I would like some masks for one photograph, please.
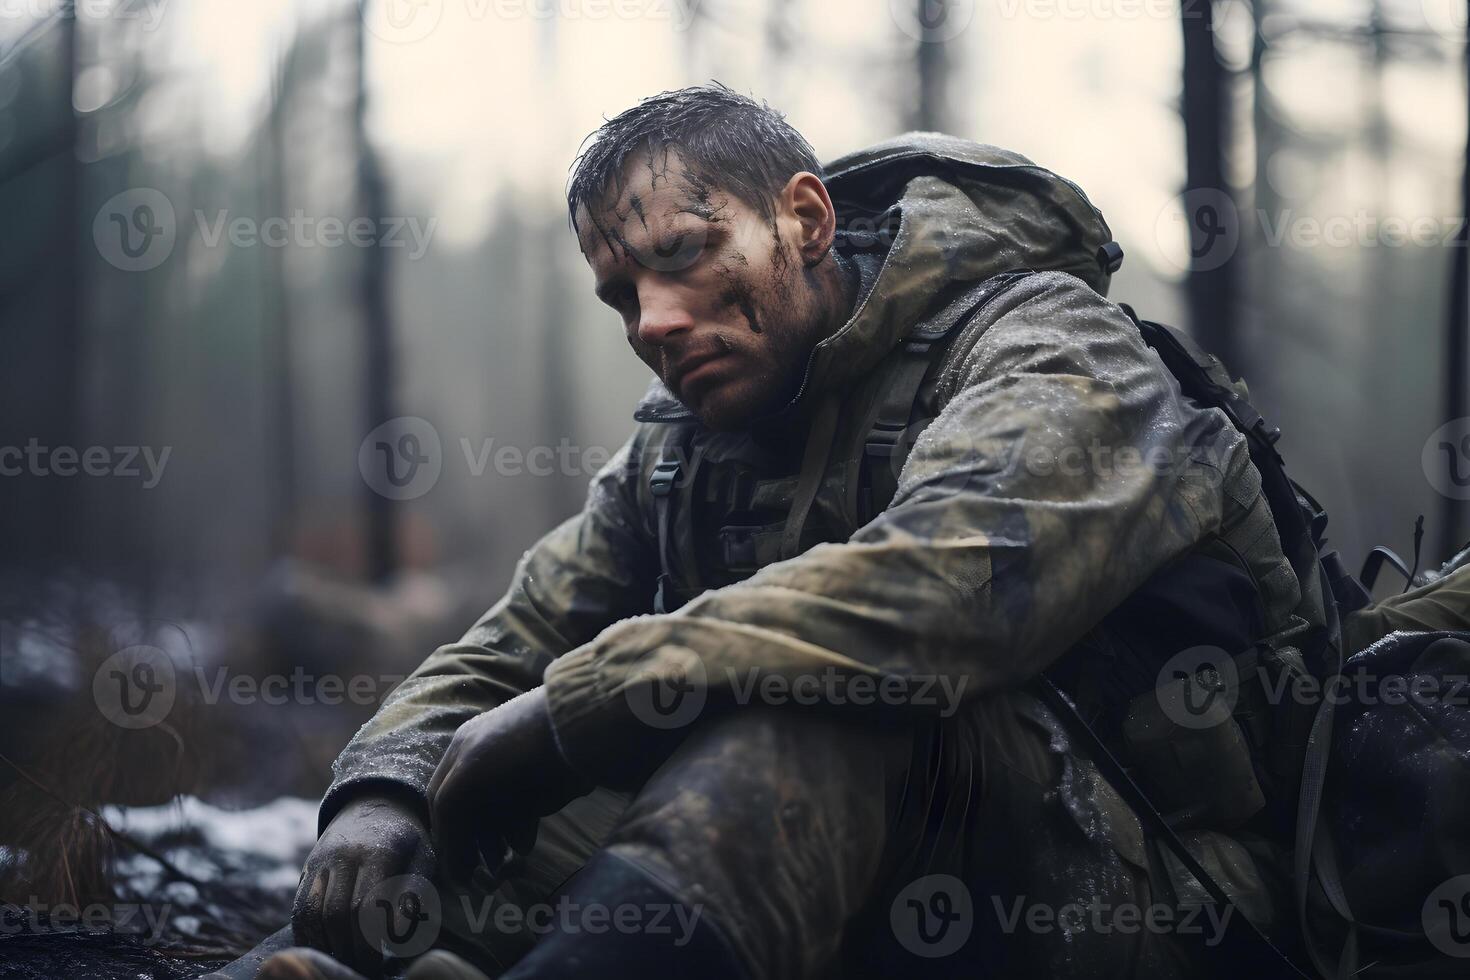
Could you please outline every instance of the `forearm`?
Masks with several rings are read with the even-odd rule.
[[[796,558],[768,566],[743,583],[706,593],[675,614],[618,624],[550,668],[546,677],[553,719],[575,765],[594,770],[651,735],[631,708],[654,678],[696,672],[710,709],[759,691],[760,678],[775,675],[780,688],[813,674],[884,681],[903,708],[940,709],[937,691],[970,698],[1019,685],[1046,667],[1158,568],[1218,528],[1222,512],[1221,469],[1245,464],[1243,444],[1222,416],[1185,405],[1124,316],[1091,294],[1083,316],[1049,293],[964,357],[954,395],[908,457],[896,498],[885,513],[844,543],[821,545]],[[914,703],[919,691],[928,691],[929,704]]]
[[[609,624],[649,609],[657,566],[648,535],[636,517],[637,437],[595,478],[584,510],[543,537],[519,562],[506,595],[457,642],[437,649],[387,697],[377,713],[354,737],[333,765],[334,780],[323,802],[320,819],[324,826],[345,801],[360,793],[385,791],[409,795],[421,806],[434,771],[456,731],[468,720],[540,685],[544,670],[554,659],[592,639]]]

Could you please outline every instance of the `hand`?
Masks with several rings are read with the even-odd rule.
[[[524,854],[534,844],[538,818],[553,813],[593,788],[567,765],[556,746],[544,689],[536,688],[466,722],[456,732],[428,787],[432,838],[443,869],[452,879],[467,880],[483,856],[493,865],[508,847]]]
[[[316,948],[361,971],[376,975],[382,964],[381,954],[363,935],[358,916],[360,904],[382,881],[403,874],[433,875],[434,862],[427,829],[421,817],[405,801],[383,796],[369,796],[349,802],[332,820],[309,854],[294,903],[292,920],[295,943]]]

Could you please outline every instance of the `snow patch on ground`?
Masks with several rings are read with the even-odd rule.
[[[272,802],[250,810],[234,811],[219,808],[193,797],[182,797],[176,802],[154,807],[105,807],[102,813],[114,828],[147,842],[157,841],[184,830],[196,830],[208,850],[255,856],[266,861],[295,862],[294,883],[299,872],[299,860],[316,840],[317,802],[293,797],[281,797]]]

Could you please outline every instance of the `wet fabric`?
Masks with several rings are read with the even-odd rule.
[[[1316,872],[1308,908],[1313,934],[1333,965],[1347,941],[1348,918],[1354,923],[1356,961],[1349,969],[1366,978],[1464,977],[1464,959],[1470,948],[1465,922],[1470,866],[1470,787],[1466,764],[1470,759],[1470,631],[1392,633],[1348,659],[1333,697],[1337,698]],[[1327,892],[1321,887],[1323,868],[1340,877],[1337,888]]]
[[[1350,655],[1366,649],[1372,644],[1396,631],[1427,632],[1449,630],[1470,630],[1470,564],[1434,581],[1396,596],[1390,596],[1344,617],[1342,626],[1346,653]]]
[[[636,795],[600,791],[546,820],[536,847],[494,893],[490,906],[526,909],[557,903],[550,883],[570,877],[599,845],[646,870],[697,914],[717,923],[750,977],[832,977],[1197,977],[1222,925],[1202,893],[1175,893],[1166,861],[1147,844],[1136,816],[1071,742],[1050,710],[1026,694],[989,697],[947,722],[910,725],[861,725],[824,712],[751,709],[696,730]],[[1188,835],[1190,845],[1250,914],[1269,921],[1283,896],[1258,889],[1257,856],[1219,834]],[[537,941],[531,930],[477,929],[461,915],[449,919],[453,947],[495,975],[517,960]]]
[[[753,684],[796,685],[813,678],[898,692],[883,704],[833,706],[867,723],[921,727],[996,723],[981,706],[1013,702],[1025,684],[1079,644],[1161,566],[1215,544],[1234,554],[1258,588],[1266,633],[1284,637],[1320,619],[1321,583],[1298,581],[1282,550],[1243,438],[1222,413],[1188,401],[1124,312],[1104,298],[1109,279],[1097,251],[1111,237],[1101,216],[1076,187],[1009,151],[922,133],[835,162],[829,183],[844,225],[891,228],[878,248],[875,278],[849,319],[813,351],[801,397],[777,423],[744,433],[709,433],[657,383],[649,390],[630,440],[593,482],[584,508],[523,555],[508,593],[457,643],[438,649],[400,686],[339,757],[321,812],[323,826],[350,795],[388,782],[421,796],[454,731],[469,718],[544,682],[559,746],[568,761],[598,783],[640,791],[638,805],[658,809],[660,827],[704,819],[707,802],[647,774],[680,746],[758,709]],[[742,552],[721,523],[686,513],[679,523],[681,578],[705,589],[673,613],[652,615],[661,557],[652,470],[674,450],[699,463],[698,489],[748,481],[758,504],[789,507],[803,456],[826,460],[794,558],[771,555],[772,532]],[[897,341],[945,316],[959,293],[1016,267],[1034,269],[959,328],[940,359],[927,397],[932,419],[903,462],[892,501],[871,521],[858,520],[861,448]],[[733,931],[782,948],[781,929],[799,929],[816,958],[836,949],[835,928],[880,886],[867,870],[893,857],[879,833],[866,849],[812,867],[792,848],[769,853],[766,877],[811,879],[832,921],[791,910],[750,925],[775,899],[740,892],[741,882],[682,850],[678,880],[702,885]],[[1038,849],[1066,846],[1007,802],[994,812],[949,788],[935,802],[959,807],[946,827],[963,857],[945,860],[986,887],[985,856],[997,859],[1019,827],[1040,834]],[[1057,783],[1089,769],[1054,732],[1022,753],[1035,805],[1066,800]],[[1109,858],[1091,865],[1078,854],[1050,886],[1073,893],[1105,874],[1131,888],[1147,863],[1161,892],[1188,888],[1164,863]],[[959,766],[984,787],[995,741],[962,726],[922,763]],[[849,774],[871,808],[888,787],[815,753],[791,766],[840,793]],[[1197,844],[1223,871],[1252,870],[1245,845],[1201,831]],[[661,691],[695,690],[694,713],[677,726],[649,719]],[[825,453],[803,453],[816,408],[836,402],[836,423]],[[711,770],[727,780],[760,767],[763,749],[752,743],[741,763]],[[758,964],[773,975],[797,975],[815,960]],[[632,813],[616,833],[652,828]],[[779,809],[750,811],[750,820],[779,820]],[[1241,893],[1266,894],[1259,875]],[[1269,917],[1270,901],[1241,903]],[[1131,823],[1119,800],[1114,828]],[[775,788],[761,799],[785,806]],[[1039,946],[1027,955],[1060,956]]]

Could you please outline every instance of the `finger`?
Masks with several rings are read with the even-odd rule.
[[[322,926],[322,908],[330,873],[326,865],[314,868],[309,864],[297,893],[292,915],[293,939],[296,944],[326,950],[326,941]]]
[[[515,851],[498,832],[483,830],[475,836],[477,867],[468,870],[466,880],[471,877],[480,865],[493,877],[499,875],[515,856]]]
[[[450,743],[433,774],[427,788],[427,794],[431,801],[442,785],[455,769],[458,763],[460,739],[456,736]]]
[[[506,842],[513,851],[520,854],[527,854],[533,849],[538,836],[539,818],[529,817],[523,820],[508,823],[503,831]]]
[[[430,839],[435,850],[443,858],[448,858],[455,833],[456,814],[461,808],[458,798],[460,781],[453,776],[450,758],[446,756],[435,773],[427,792],[430,820]]]
[[[402,873],[414,874],[426,879],[433,879],[437,871],[437,860],[436,851],[432,841],[427,834],[421,837],[413,849],[407,856]]]
[[[471,875],[478,860],[478,853],[471,836],[460,820],[444,820],[439,825],[439,830],[434,839],[434,850],[438,854],[440,865],[451,880],[461,883]]]
[[[441,792],[437,799],[438,805],[434,811],[432,829],[432,846],[439,859],[440,865],[451,879],[461,883],[468,880],[478,862],[478,851],[471,825],[466,817],[467,807],[456,802],[452,793]]]
[[[327,951],[342,962],[350,962],[354,949],[353,932],[356,927],[352,913],[352,903],[358,870],[357,861],[340,863],[334,868],[325,894],[322,917]]]
[[[375,862],[359,867],[351,902],[352,944],[352,957],[349,964],[371,976],[377,976],[382,969],[383,951],[370,942],[363,928],[364,902],[369,900],[371,892],[381,883],[399,872],[392,869],[386,869]],[[365,914],[374,914],[377,910],[369,908]]]

